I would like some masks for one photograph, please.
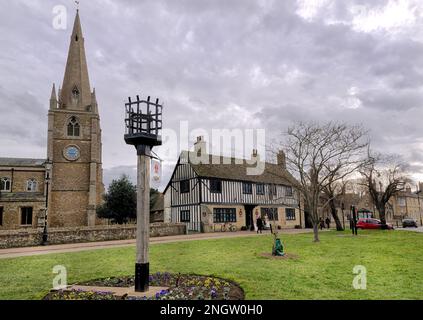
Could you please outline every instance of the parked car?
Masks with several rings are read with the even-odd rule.
[[[357,223],[357,228],[360,229],[380,229],[382,228],[382,224],[380,220],[371,218],[360,218]],[[394,229],[392,225],[391,224],[387,224],[387,229],[393,230]]]
[[[409,227],[413,227],[417,228],[418,227],[417,222],[415,219],[410,218],[406,218],[402,220],[402,225],[404,228]]]

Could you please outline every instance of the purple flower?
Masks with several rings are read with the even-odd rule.
[[[212,289],[210,292],[210,294],[212,298],[216,298],[217,297],[217,293],[215,289]]]

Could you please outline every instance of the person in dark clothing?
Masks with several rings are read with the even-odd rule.
[[[330,225],[331,221],[329,217],[328,216],[325,220],[325,222],[327,226],[328,229],[330,229]]]
[[[263,225],[263,221],[260,216],[259,216],[256,221],[257,227],[257,233],[260,233],[258,232],[262,233]]]
[[[325,225],[324,221],[322,217],[321,216],[319,220],[320,230],[322,230],[325,226]]]

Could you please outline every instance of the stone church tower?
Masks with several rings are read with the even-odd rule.
[[[51,181],[49,195],[48,216],[48,223],[50,227],[92,226],[101,221],[96,217],[96,207],[101,203],[104,190],[102,178],[102,151],[100,121],[95,91],[91,91],[81,25],[78,11],[77,11],[71,36],[67,62],[62,87],[56,96],[56,89],[53,84],[48,115],[48,137],[47,156],[53,165],[50,174]]]

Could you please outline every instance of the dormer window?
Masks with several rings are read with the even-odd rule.
[[[4,177],[0,179],[0,191],[5,191],[10,192],[11,190],[11,179],[9,178]]]
[[[80,125],[76,117],[72,116],[69,120],[67,127],[67,135],[73,137],[79,137],[80,135]]]
[[[75,35],[75,41],[78,41],[78,35]]]

